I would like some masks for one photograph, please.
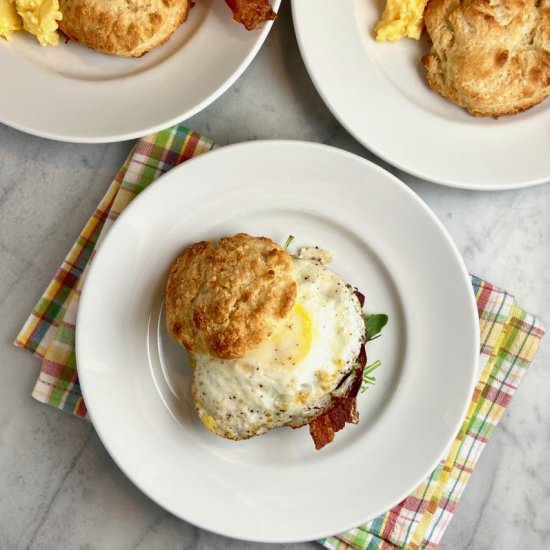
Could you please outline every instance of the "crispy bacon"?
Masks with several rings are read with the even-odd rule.
[[[361,308],[363,308],[365,301],[365,297],[359,290],[355,288],[354,291],[355,296],[357,297],[360,303]]]
[[[357,362],[358,364],[350,376],[354,377],[345,397],[332,397],[332,402],[330,408],[323,414],[313,420],[309,425],[311,436],[317,450],[322,448],[329,443],[333,441],[335,433],[343,429],[346,423],[358,423],[359,419],[359,414],[356,407],[356,398],[362,383],[363,371],[367,360],[365,346],[364,343],[361,347]]]
[[[238,22],[244,25],[248,31],[256,29],[265,22],[274,19],[276,15],[271,6],[268,0],[226,0],[227,5],[229,6],[233,13],[233,19]]]

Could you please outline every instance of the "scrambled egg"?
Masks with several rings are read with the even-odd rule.
[[[62,15],[59,9],[59,4],[58,0],[0,0],[0,35],[10,41],[12,32],[23,29],[35,36],[41,45],[57,45],[59,38],[57,31],[58,27],[58,21],[62,19]]]
[[[395,41],[405,36],[419,40],[424,25],[423,14],[428,0],[387,0],[385,9],[380,20],[375,27],[376,39],[379,41]]]
[[[17,14],[15,6],[15,0],[0,0],[0,36],[9,41],[11,37],[12,32],[20,30],[22,27],[22,22]]]

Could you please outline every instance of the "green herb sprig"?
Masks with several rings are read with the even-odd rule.
[[[367,338],[367,342],[373,341],[381,336],[381,332],[388,322],[388,315],[384,314],[372,314],[368,315],[364,315],[363,317],[366,329]],[[377,360],[371,364],[366,366],[363,371],[361,388],[359,392],[363,393],[370,387],[376,383],[376,378],[371,374],[382,365],[381,360]]]
[[[363,377],[360,392],[364,393],[368,388],[376,383],[376,378],[371,374],[383,364],[380,360],[376,360],[375,362],[370,365],[366,366],[363,372]]]
[[[367,341],[372,341],[380,337],[382,329],[385,327],[388,321],[388,315],[384,314],[372,314],[367,316],[364,316],[364,320],[366,329],[367,337]]]

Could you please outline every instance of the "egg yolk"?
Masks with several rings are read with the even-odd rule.
[[[266,341],[247,356],[250,359],[258,363],[291,368],[304,359],[309,353],[311,346],[313,334],[312,320],[307,311],[301,304],[296,303],[291,311],[277,327],[271,335]]]

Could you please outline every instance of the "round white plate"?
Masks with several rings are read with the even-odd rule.
[[[403,39],[395,43],[379,43],[374,40],[373,29],[381,13],[383,2],[371,0],[294,0],[292,4],[294,25],[302,55],[313,82],[327,105],[342,124],[359,142],[388,162],[409,173],[434,182],[461,188],[492,190],[509,189],[550,181],[550,99],[522,114],[496,120],[475,118],[431,90],[425,81],[424,70],[420,64],[421,56],[430,49],[426,40]]]
[[[190,117],[207,106],[231,86],[253,59],[269,32],[272,22],[265,23],[260,30],[250,31],[232,20],[232,13],[223,0],[197,0],[187,19],[165,44],[154,49],[140,59],[126,59],[101,54],[72,41],[66,44],[61,40],[57,47],[41,47],[32,36],[26,33],[15,33],[10,44],[0,39],[0,64],[2,75],[0,90],[0,121],[23,131],[43,137],[74,142],[105,142],[127,140],[160,130]],[[273,8],[277,10],[281,0],[272,0]]]
[[[413,490],[437,463],[459,428],[473,390],[478,352],[478,321],[471,285],[460,256],[440,222],[414,193],[389,173],[357,156],[321,145],[298,142],[256,142],[221,148],[177,167],[139,196],[114,224],[93,261],[81,300],[77,329],[77,358],[81,384],[91,418],[104,444],[119,466],[139,488],[170,512],[201,527],[236,538],[270,542],[311,540],[350,528],[390,508]],[[163,289],[169,266],[182,248],[197,240],[217,238],[240,231],[269,236],[282,244],[290,233],[296,236],[296,246],[318,245],[334,252],[333,269],[365,293],[367,311],[388,313],[390,319],[382,337],[366,346],[370,362],[381,359],[376,385],[359,396],[360,424],[347,426],[328,447],[316,452],[307,428],[296,430],[282,428],[248,441],[232,442],[210,434],[196,417],[190,395],[190,372],[185,351],[170,340],[163,325]]]

